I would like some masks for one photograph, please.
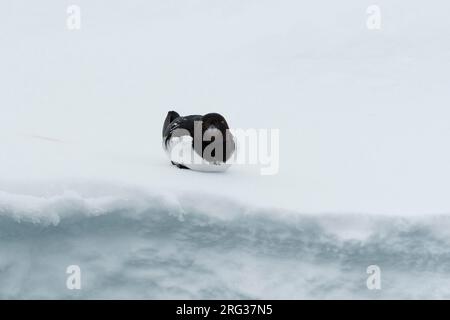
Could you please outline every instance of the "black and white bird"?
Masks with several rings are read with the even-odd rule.
[[[180,116],[176,111],[169,111],[164,122],[162,133],[163,139],[163,147],[168,155],[171,162],[179,168],[196,170],[201,171],[224,171],[230,166],[229,161],[235,151],[236,147],[233,135],[230,133],[228,124],[223,116],[217,113],[209,113],[205,115],[198,115]]]

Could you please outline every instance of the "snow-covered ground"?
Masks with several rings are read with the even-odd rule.
[[[450,40],[449,3],[442,1],[344,1],[319,0],[306,4],[294,0],[270,1],[138,1],[114,2],[81,0],[68,2],[7,0],[0,5],[0,298],[15,298],[449,298],[450,190],[449,108]],[[184,114],[222,113],[233,128],[280,129],[279,173],[263,176],[258,165],[234,165],[225,173],[201,173],[171,167],[161,147],[161,127],[168,109]],[[81,291],[66,289],[66,266],[78,264],[84,277]],[[379,264],[382,272],[382,290],[369,291],[366,286],[366,267]],[[74,4],[81,8],[81,30],[67,30],[67,6]],[[367,29],[367,7],[376,4],[381,11],[381,30]]]

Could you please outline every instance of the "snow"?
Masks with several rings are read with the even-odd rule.
[[[198,255],[195,264],[212,272],[211,279],[236,282],[222,293],[227,297],[310,297],[323,283],[313,269],[314,263],[303,268],[307,277],[288,283],[284,277],[300,262],[277,255],[277,264],[270,257],[277,250],[292,256],[290,249],[281,250],[291,239],[299,251],[308,241],[282,231],[296,219],[313,219],[327,241],[316,243],[311,262],[328,246],[347,253],[342,260],[327,258],[320,270],[337,279],[329,297],[351,297],[362,293],[353,287],[339,287],[356,269],[354,260],[363,272],[371,259],[389,262],[400,287],[384,293],[388,298],[418,289],[408,282],[410,278],[421,278],[424,286],[437,287],[448,271],[439,267],[448,257],[440,251],[450,238],[439,226],[445,226],[450,209],[449,89],[450,59],[450,23],[447,17],[450,4],[444,1],[376,1],[381,10],[381,30],[368,30],[366,9],[373,2],[320,0],[308,4],[293,0],[197,1],[128,1],[114,4],[104,1],[72,1],[81,7],[81,30],[71,32],[65,27],[66,5],[47,0],[34,3],[20,0],[4,2],[0,11],[0,214],[2,234],[4,267],[23,261],[39,261],[41,270],[48,268],[46,260],[62,261],[63,248],[53,248],[31,258],[26,249],[36,241],[44,245],[60,240],[58,229],[49,229],[44,240],[34,228],[61,228],[71,235],[67,241],[71,256],[89,265],[89,255],[99,254],[88,248],[97,240],[94,227],[78,217],[85,217],[98,228],[111,226],[135,250],[133,254],[107,234],[98,250],[114,252],[114,245],[122,248],[108,258],[102,255],[89,272],[109,266],[119,274],[124,262],[148,255],[145,246],[170,265],[169,252],[185,249],[192,253],[203,248],[197,241],[219,228],[223,219],[229,219],[224,232],[231,237],[249,230],[236,229],[242,218],[254,232],[268,232],[264,223],[275,223],[272,235],[251,238],[249,247],[216,258],[239,271],[231,261],[253,249],[264,253],[264,245],[286,239],[268,255],[253,253],[241,262],[241,270],[256,270],[252,284],[241,280],[250,272],[228,271]],[[216,112],[223,114],[232,129],[280,129],[279,172],[273,175],[261,175],[262,165],[234,165],[222,173],[201,173],[172,167],[161,146],[161,127],[168,110],[175,110],[182,115]],[[171,292],[172,275],[150,274],[162,289],[161,296],[193,297],[220,297],[220,290],[203,282],[193,289],[178,278],[180,290]],[[196,222],[168,235],[167,252],[158,249],[158,236],[138,237],[145,232],[132,222],[158,220],[157,226],[175,225],[185,214]],[[0,296],[65,297],[64,288],[52,291],[36,278],[37,290],[26,293],[16,284],[28,276],[26,265],[17,275],[0,275],[10,283]],[[156,292],[147,292],[137,284],[122,293],[112,284],[106,292],[88,291],[85,297],[110,297],[114,295],[159,297]],[[426,267],[419,264],[405,275],[406,265],[396,270],[394,256],[404,256],[406,261],[422,261],[435,247],[436,265]],[[372,252],[393,240],[405,245],[377,253],[356,255],[351,240]],[[413,230],[422,229],[430,250],[408,252],[408,246],[418,242]],[[202,229],[198,238],[188,236],[197,226],[217,218],[210,229]],[[138,236],[117,231],[121,223],[138,228]],[[273,283],[285,283],[271,295],[260,293]],[[274,267],[281,275],[257,284]],[[132,283],[142,275],[139,270],[125,276]],[[385,230],[390,224],[401,229],[405,222],[406,233]],[[448,297],[448,292],[438,288],[429,295]],[[181,235],[188,238],[187,248],[175,241]],[[75,236],[77,228],[84,230],[85,242]],[[237,236],[232,247],[248,240]],[[191,279],[198,280],[202,272],[192,271]],[[181,256],[180,267],[192,258]],[[204,248],[210,253],[222,246]],[[17,234],[8,238],[8,230],[15,230]],[[335,236],[339,239],[335,248],[331,244]],[[314,239],[314,228],[306,232]],[[333,269],[334,264],[345,269]]]
[[[82,30],[69,32],[61,22],[65,14],[62,7],[53,5],[39,6],[18,1],[2,12],[0,19],[6,27],[2,33],[1,116],[0,120],[2,151],[0,174],[3,179],[14,180],[76,178],[105,179],[169,188],[197,189],[200,193],[214,184],[217,192],[258,203],[308,212],[357,212],[410,214],[449,213],[450,150],[445,146],[450,134],[448,102],[449,43],[445,40],[449,30],[442,6],[424,6],[418,1],[408,2],[406,12],[403,4],[380,3],[382,11],[382,30],[366,29],[366,4],[354,0],[343,5],[324,1],[307,5],[285,0],[276,5],[268,1],[256,2],[251,1],[224,3],[217,1],[172,2],[164,4],[153,2],[133,1],[128,4],[116,4],[105,12],[102,2],[82,3]],[[166,112],[172,108],[184,115],[216,111],[225,115],[233,128],[280,129],[280,170],[275,176],[261,177],[259,168],[232,168],[223,176],[193,175],[170,167],[161,148],[160,131]],[[35,136],[48,137],[62,142],[39,139]]]

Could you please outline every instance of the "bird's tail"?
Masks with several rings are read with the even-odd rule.
[[[174,111],[169,111],[164,122],[162,131],[163,137],[165,132],[167,128],[173,120],[181,116],[176,112]]]

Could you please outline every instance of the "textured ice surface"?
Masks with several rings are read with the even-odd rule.
[[[450,262],[450,218],[446,216],[409,217],[354,214],[338,214],[308,215],[278,210],[253,208],[237,202],[218,197],[185,195],[175,199],[169,195],[148,193],[135,189],[113,188],[109,185],[103,188],[109,196],[83,197],[75,188],[53,197],[22,196],[0,193],[0,281],[0,297],[6,298],[265,298],[442,298],[450,296],[448,275]],[[369,291],[366,286],[366,267],[375,263],[382,269],[382,291]],[[66,289],[66,267],[73,264],[81,266],[82,288],[79,292]]]

